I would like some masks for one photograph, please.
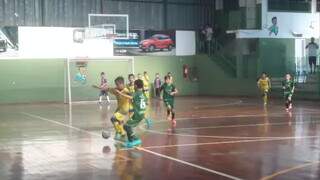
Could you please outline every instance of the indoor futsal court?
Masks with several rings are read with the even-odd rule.
[[[320,68],[319,64],[320,50],[320,0],[0,0],[0,180],[316,180],[320,179]]]

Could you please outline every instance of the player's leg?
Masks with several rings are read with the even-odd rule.
[[[108,93],[107,91],[105,95],[106,97],[107,103],[110,103],[110,98]]]
[[[309,62],[310,72],[312,75],[312,61],[313,57],[309,57]]]
[[[99,104],[102,104],[103,96],[105,95],[105,91],[101,90],[99,96]]]
[[[264,105],[267,105],[268,101],[268,90],[264,90],[263,95],[263,99]]]
[[[316,62],[317,58],[315,57],[313,57],[312,62],[313,67],[314,71],[313,71],[315,75],[316,71]]]
[[[289,94],[287,93],[285,93],[285,105],[287,112],[289,109]]]
[[[288,97],[288,108],[289,110],[292,109],[292,94],[290,93]]]
[[[175,128],[176,127],[175,112],[174,106],[174,102],[173,98],[170,102],[171,112],[171,118],[172,128]]]
[[[114,126],[116,132],[115,139],[120,140],[121,140],[121,138],[125,136],[125,131],[123,126],[124,122],[125,115],[121,113],[116,111],[113,116],[112,115],[111,121]]]
[[[143,114],[134,113],[132,117],[125,123],[124,128],[127,134],[128,142],[126,143],[126,147],[129,148],[131,148],[140,145],[142,143],[140,139],[135,135],[133,128],[134,128],[145,118]]]

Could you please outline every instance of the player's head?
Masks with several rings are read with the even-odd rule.
[[[124,78],[121,76],[120,76],[116,78],[115,81],[114,80],[117,89],[123,89],[124,87]]]
[[[262,78],[266,78],[267,77],[267,73],[266,72],[262,72],[261,76]]]
[[[104,77],[105,75],[104,71],[103,73],[102,71],[100,74],[101,77]]]
[[[135,81],[135,77],[134,74],[129,74],[128,77],[129,82],[132,83]]]
[[[144,71],[144,75],[147,75],[148,74],[147,71]]]
[[[272,24],[275,25],[277,24],[277,17],[273,17],[272,20]]]
[[[292,78],[290,74],[289,73],[285,75],[285,79],[287,80],[291,80],[291,78]]]
[[[138,79],[142,79],[142,76],[139,72],[137,76],[138,76]]]
[[[313,36],[311,39],[311,42],[314,42],[315,40],[315,38]]]
[[[155,77],[156,75],[156,78],[159,78],[160,77],[159,73],[156,73]]]
[[[136,90],[139,90],[143,89],[144,85],[142,80],[140,79],[134,81],[134,85]]]
[[[170,84],[171,82],[171,77],[167,75],[164,77],[164,79],[165,83]]]

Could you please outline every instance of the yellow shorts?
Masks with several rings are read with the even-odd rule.
[[[116,111],[113,115],[113,116],[117,121],[124,122],[125,119],[127,115],[127,113],[123,113],[123,112]]]

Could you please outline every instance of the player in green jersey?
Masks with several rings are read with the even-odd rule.
[[[286,74],[285,79],[282,84],[284,92],[285,104],[287,112],[288,111],[292,109],[292,98],[295,88],[295,84],[290,74]]]
[[[163,101],[167,109],[167,119],[172,121],[171,122],[172,128],[175,128],[176,126],[175,114],[174,107],[174,97],[178,92],[177,88],[173,85],[171,77],[167,75],[166,77],[165,75],[165,83],[162,85],[160,90],[163,92]]]

